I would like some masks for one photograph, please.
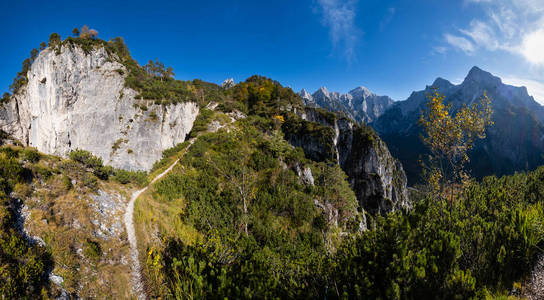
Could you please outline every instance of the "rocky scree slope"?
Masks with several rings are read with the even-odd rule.
[[[188,102],[166,105],[155,105],[136,99],[137,94],[134,90],[125,87],[126,67],[118,61],[114,54],[109,54],[104,47],[95,48],[87,52],[77,45],[64,44],[55,49],[48,47],[37,56],[27,75],[28,83],[12,96],[10,101],[0,105],[0,129],[18,139],[27,146],[35,147],[42,152],[60,156],[64,156],[74,149],[84,149],[103,159],[105,163],[114,167],[132,170],[149,170],[155,161],[161,158],[162,151],[184,141],[191,129],[199,111],[198,103]]]
[[[356,124],[353,120],[338,116],[320,109],[306,107],[303,113],[299,113],[301,120],[287,120],[284,126],[285,137],[292,145],[302,147],[307,157],[317,161],[325,161],[330,160],[339,164],[348,177],[349,182],[359,202],[360,206],[371,213],[384,213],[400,209],[407,209],[411,207],[407,191],[407,179],[401,163],[392,156],[384,143],[370,127]]]

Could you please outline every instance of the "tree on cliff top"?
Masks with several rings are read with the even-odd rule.
[[[55,46],[61,42],[61,38],[59,34],[55,33],[52,33],[49,38],[48,46]]]
[[[79,32],[79,37],[85,39],[89,38],[94,39],[96,39],[98,35],[98,31],[94,29],[88,29],[90,28],[86,25],[84,25],[81,29],[80,34]],[[75,29],[74,28],[73,34],[74,33]]]

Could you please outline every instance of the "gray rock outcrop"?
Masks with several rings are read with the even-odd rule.
[[[237,84],[235,83],[233,78],[229,78],[225,80],[224,80],[221,85],[223,87],[221,88],[228,89],[233,87]]]
[[[307,156],[315,160],[331,160],[336,161],[348,176],[348,180],[362,208],[372,213],[384,213],[400,209],[409,209],[411,205],[407,191],[407,179],[402,166],[398,160],[392,157],[386,145],[372,129],[364,125],[360,126],[349,119],[328,116],[322,112],[308,107],[301,115],[302,119],[308,122],[316,123],[325,126],[321,130],[328,130],[329,134],[324,133],[314,134],[301,131],[287,132],[286,137],[292,145],[302,147]]]
[[[104,48],[98,48],[86,53],[79,47],[62,46],[59,53],[49,48],[42,51],[32,65],[28,74],[28,83],[15,94],[9,102],[0,106],[0,129],[20,140],[25,145],[35,147],[42,152],[65,157],[73,149],[84,149],[102,158],[105,164],[129,170],[149,170],[155,161],[161,158],[162,151],[184,141],[191,129],[199,111],[198,105],[193,102],[180,103],[166,106],[156,105],[135,99],[136,94],[134,90],[125,87],[126,68],[107,53]]]

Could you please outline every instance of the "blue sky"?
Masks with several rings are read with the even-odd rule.
[[[67,37],[75,26],[80,27],[85,24],[99,31],[99,37],[107,40],[116,36],[124,37],[134,58],[141,63],[157,58],[175,69],[177,79],[199,79],[219,83],[230,76],[239,82],[254,74],[261,74],[275,79],[297,91],[304,87],[311,92],[322,86],[335,91],[346,92],[355,87],[362,85],[379,94],[388,95],[397,100],[404,100],[414,90],[421,90],[439,76],[457,83],[461,81],[472,66],[476,65],[502,77],[506,83],[528,86],[530,94],[544,104],[544,6],[541,0],[399,0],[395,1],[375,0],[220,1],[86,1],[1,1],[0,6],[0,34],[4,42],[0,50],[0,90],[5,91],[32,48],[37,48],[53,31]]]

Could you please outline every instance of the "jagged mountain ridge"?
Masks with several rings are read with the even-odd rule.
[[[322,87],[312,94],[310,94],[303,88],[299,93],[306,105],[314,107],[320,107],[332,111],[342,113],[358,122],[369,123],[375,120],[392,105],[394,101],[389,96],[380,96],[373,93],[365,87],[360,86],[344,94],[337,92],[329,92],[326,87]]]
[[[516,87],[502,83],[501,79],[477,67],[473,67],[461,84],[455,85],[442,78],[437,78],[432,85],[427,86],[425,90],[413,92],[407,100],[395,102],[390,108],[371,125],[377,131],[387,144],[393,155],[402,161],[411,183],[416,182],[420,175],[420,167],[418,161],[420,155],[427,153],[427,149],[421,142],[420,138],[421,130],[417,123],[421,113],[424,109],[428,94],[435,88],[442,94],[446,96],[445,103],[451,103],[454,111],[465,104],[469,105],[480,98],[485,91],[492,101],[494,125],[487,129],[487,139],[478,141],[474,149],[469,153],[471,161],[469,166],[475,176],[480,177],[493,174],[498,175],[509,174],[516,171],[531,170],[544,163],[541,154],[544,150],[543,140],[544,136],[544,108],[529,95],[525,87]]]

